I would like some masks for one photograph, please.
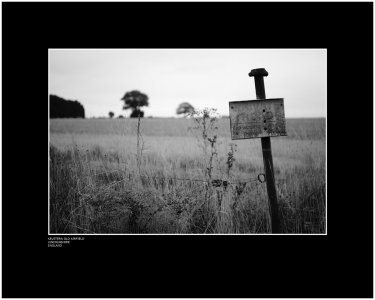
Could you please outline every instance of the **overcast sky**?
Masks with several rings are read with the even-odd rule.
[[[63,50],[49,49],[49,94],[54,94],[69,100],[77,100],[84,105],[86,117],[108,116],[108,111],[113,111],[116,115],[129,116],[130,111],[122,111],[123,101],[119,101],[127,91],[138,90],[149,96],[149,106],[144,108],[145,116],[164,117],[176,116],[176,109],[181,102],[189,102],[196,108],[217,108],[220,115],[229,115],[228,101],[256,100],[254,78],[247,75],[253,68],[265,68],[270,75],[264,79],[267,98],[284,98],[286,118],[307,117],[326,117],[327,75],[327,51],[323,49],[305,50],[291,49],[254,49],[133,49],[129,50],[111,49],[94,50],[82,49]]]

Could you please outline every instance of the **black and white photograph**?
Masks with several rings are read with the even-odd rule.
[[[49,234],[326,234],[327,227],[326,194],[326,149],[327,49],[49,49]]]
[[[151,1],[96,1],[2,2],[2,38],[1,173],[2,215],[1,230],[2,272],[1,297],[6,298],[212,298],[373,298],[373,199],[373,2],[189,1]]]

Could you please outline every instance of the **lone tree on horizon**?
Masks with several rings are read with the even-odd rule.
[[[139,108],[143,106],[148,106],[148,95],[144,94],[137,90],[132,90],[134,91],[126,92],[125,94],[121,100],[125,102],[124,103],[123,110],[132,109],[132,112],[130,116],[132,118],[142,117],[144,116],[144,112]]]
[[[114,117],[114,113],[111,111],[107,114],[110,116],[108,117],[112,119]]]
[[[194,111],[194,107],[189,103],[188,102],[185,102],[181,103],[178,107],[176,111],[176,114],[181,115],[179,114],[183,114],[185,115],[193,112]]]

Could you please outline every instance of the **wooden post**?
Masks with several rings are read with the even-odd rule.
[[[261,140],[262,149],[264,166],[266,179],[267,192],[268,194],[271,220],[272,233],[281,233],[280,224],[278,212],[278,208],[277,195],[275,183],[273,164],[272,154],[271,143],[270,137],[262,137]],[[264,76],[268,76],[268,72],[263,68],[258,69],[253,69],[249,74],[250,77],[254,77],[255,82],[256,96],[257,100],[265,100],[266,98],[264,83]]]

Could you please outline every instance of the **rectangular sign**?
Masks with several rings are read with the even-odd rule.
[[[286,129],[284,109],[284,98],[278,98],[276,99],[255,100],[247,101],[241,101],[229,102],[230,129],[232,140],[257,138],[266,137],[286,136]]]

